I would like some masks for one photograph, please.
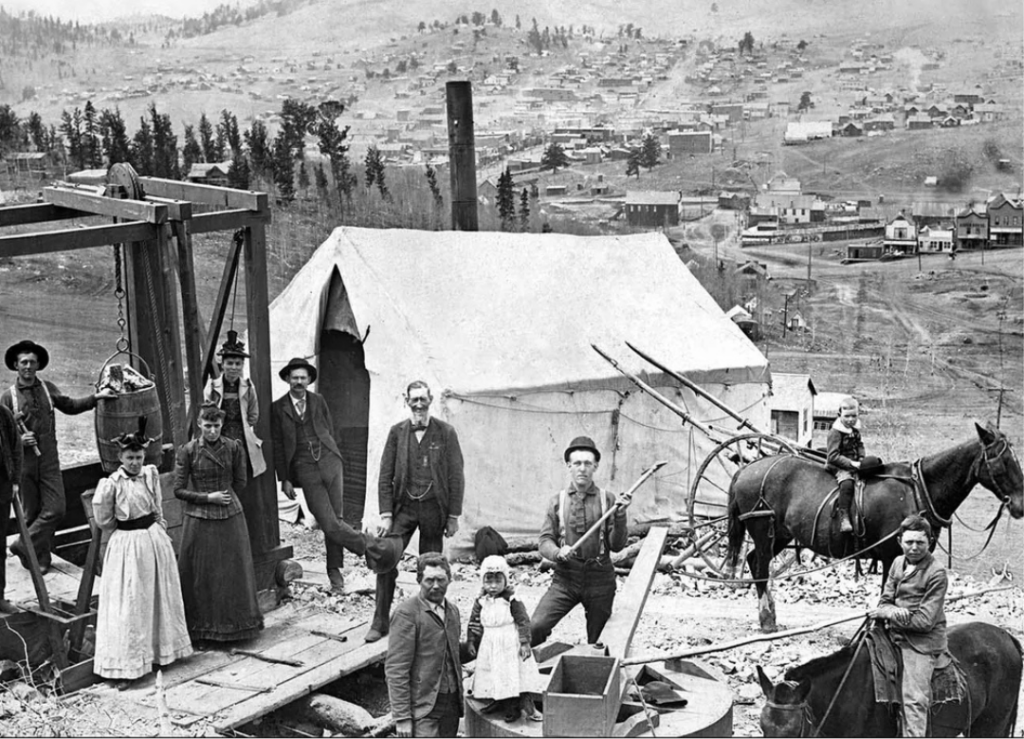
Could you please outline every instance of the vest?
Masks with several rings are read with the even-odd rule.
[[[436,493],[433,489],[433,478],[429,460],[429,444],[432,437],[432,429],[429,424],[421,441],[417,441],[415,431],[410,430],[407,451],[408,474],[405,493],[410,498],[417,500],[430,499],[436,497]]]
[[[568,490],[563,488],[560,493],[559,508],[559,538],[561,546],[568,545],[566,524],[569,504],[568,495]],[[602,527],[602,531],[598,533],[599,545],[599,557],[603,557],[606,551],[607,519]],[[605,491],[600,490],[598,495],[600,508],[600,516],[602,517],[606,514],[607,504]]]
[[[304,417],[296,425],[296,445],[295,460],[319,462],[321,454],[321,445],[313,425],[311,405],[307,397]]]

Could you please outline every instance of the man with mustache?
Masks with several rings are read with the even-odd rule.
[[[381,536],[402,536],[403,548],[407,546],[417,528],[420,536],[420,554],[443,551],[443,537],[452,537],[458,532],[458,520],[462,510],[464,487],[463,459],[457,433],[451,425],[430,416],[429,410],[433,399],[428,385],[420,379],[408,384],[405,400],[410,410],[410,418],[395,425],[390,429],[382,457],[379,478],[379,508],[382,521],[377,533]],[[397,565],[394,570],[377,576],[375,616],[364,640],[371,642],[378,640],[389,631],[389,617],[397,579]]]

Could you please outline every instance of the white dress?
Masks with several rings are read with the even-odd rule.
[[[481,607],[480,617],[483,632],[477,652],[475,673],[473,677],[472,694],[473,698],[499,700],[518,696],[524,693],[542,693],[546,679],[540,674],[533,656],[524,662],[519,655],[520,643],[518,630],[511,611],[511,601],[501,597],[481,596],[478,600]]]
[[[150,672],[153,664],[165,665],[193,653],[185,618],[177,564],[171,541],[164,528],[158,472],[155,466],[146,465],[138,476],[130,478],[122,468],[99,482],[93,500],[93,508],[97,524],[103,529],[113,529],[116,521],[135,519],[153,513],[157,522],[144,530],[114,529],[107,547],[100,582],[94,672],[107,679],[135,679]]]

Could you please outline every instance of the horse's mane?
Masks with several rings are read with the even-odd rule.
[[[852,657],[853,649],[847,646],[834,653],[816,658],[808,662],[789,669],[784,673],[784,679],[799,682],[817,677],[840,663],[845,665]]]

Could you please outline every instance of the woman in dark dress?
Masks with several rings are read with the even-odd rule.
[[[189,635],[193,640],[234,641],[253,637],[264,627],[257,600],[257,590],[245,516],[238,495],[246,484],[246,456],[238,443],[221,435],[225,413],[214,404],[205,404],[199,414],[200,437],[185,444],[177,452],[175,476],[175,496],[185,501],[183,532],[178,564]]]

